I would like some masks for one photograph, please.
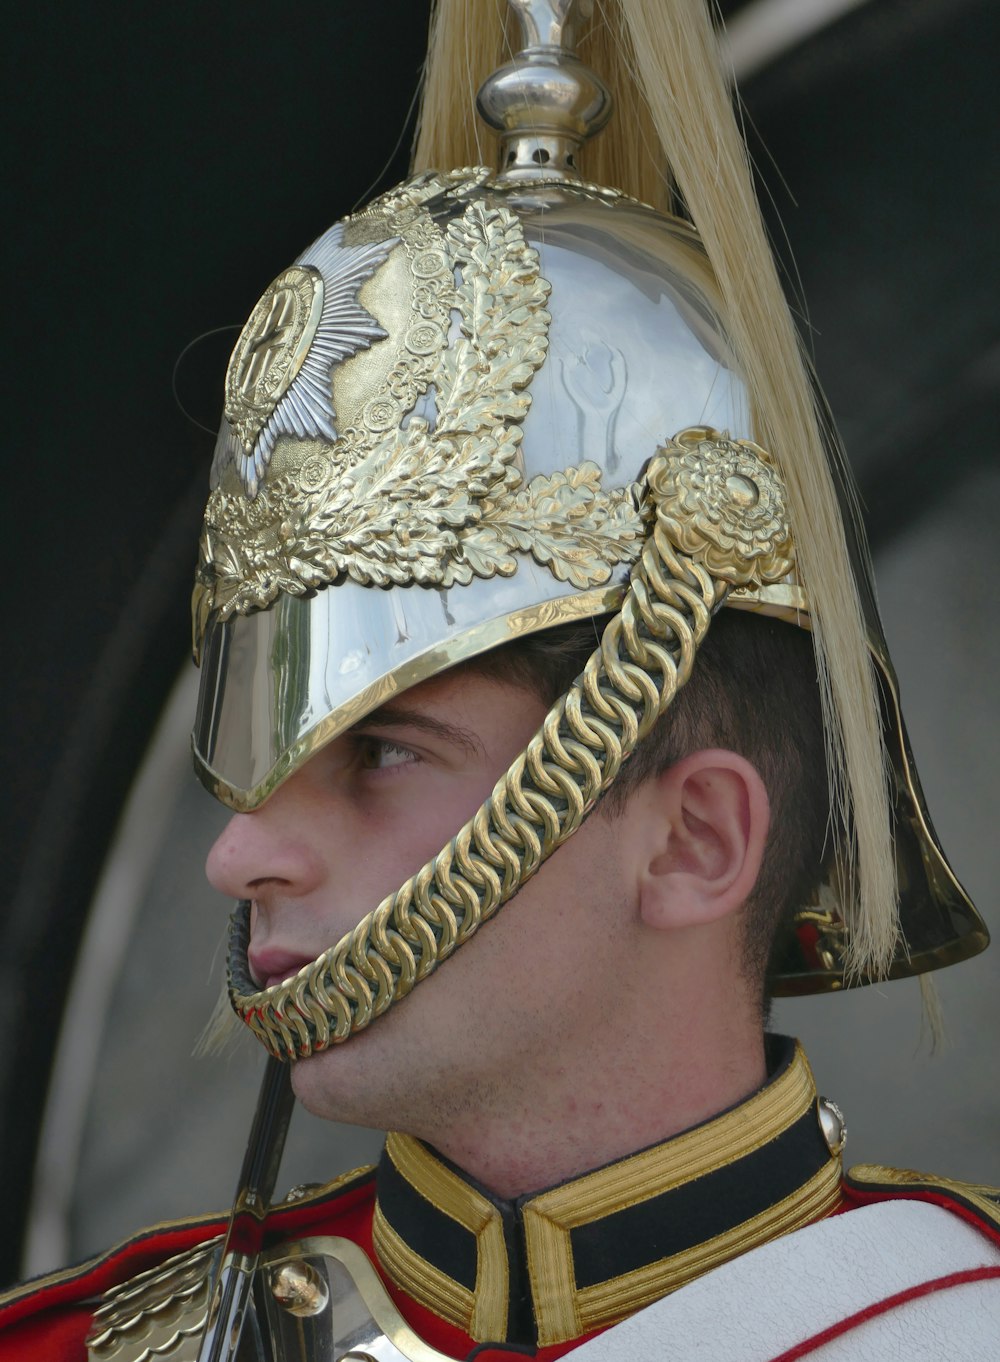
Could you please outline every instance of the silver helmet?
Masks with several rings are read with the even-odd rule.
[[[253,811],[312,754],[396,693],[495,646],[564,622],[614,614],[591,662],[483,808],[437,857],[294,979],[260,991],[246,970],[246,908],[235,917],[230,967],[233,1005],[271,1051],[294,1058],[348,1037],[409,991],[498,908],[581,821],[688,677],[714,613],[723,606],[768,613],[818,631],[831,681],[826,704],[849,806],[819,894],[786,927],[775,991],[810,992],[933,968],[983,949],[987,933],[942,855],[923,805],[863,554],[853,542],[849,492],[826,462],[810,397],[806,437],[767,384],[769,335],[753,339],[706,228],[580,178],[576,154],[610,114],[609,92],[575,54],[573,23],[587,6],[567,0],[511,0],[522,21],[524,49],[482,86],[479,109],[500,134],[499,170],[424,171],[328,230],[271,284],[249,318],[231,358],[194,597],[195,648],[203,677],[194,737],[195,764],[206,786],[234,810]],[[890,864],[880,889],[858,904],[855,862],[866,858]],[[638,45],[634,16],[655,9],[647,0],[618,0],[623,33]],[[855,787],[867,759],[875,793],[866,805]],[[882,785],[879,729],[890,757],[889,791]],[[898,932],[891,861],[902,892]]]

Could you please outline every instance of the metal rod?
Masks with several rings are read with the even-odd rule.
[[[268,1059],[212,1294],[205,1328],[198,1355],[198,1362],[233,1362],[237,1353],[258,1259],[263,1245],[266,1220],[283,1151],[294,1101],[290,1080],[290,1066],[274,1058]]]

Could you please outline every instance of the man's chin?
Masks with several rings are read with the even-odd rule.
[[[293,1063],[291,1073],[292,1089],[298,1101],[310,1113],[323,1119],[375,1129],[385,1128],[382,1113],[378,1111],[378,1095],[373,1091],[371,1071],[357,1059],[366,1033],[361,1033],[340,1044]]]

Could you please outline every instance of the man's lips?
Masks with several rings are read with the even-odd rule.
[[[294,976],[304,966],[311,963],[315,957],[271,947],[256,949],[251,946],[247,957],[250,973],[260,988],[269,988],[285,981]]]

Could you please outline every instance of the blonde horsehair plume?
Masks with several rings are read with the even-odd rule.
[[[669,207],[675,189],[704,243],[717,278],[725,327],[749,392],[759,442],[771,451],[784,473],[797,542],[799,575],[809,594],[824,713],[835,833],[845,844],[842,866],[849,925],[848,975],[880,975],[889,967],[898,936],[898,907],[885,758],[875,677],[828,455],[841,458],[836,439],[821,411],[769,246],[706,0],[599,0],[589,32],[582,33],[577,52],[609,85],[617,103],[610,125],[581,155],[583,175],[662,208]],[[492,137],[475,115],[475,96],[481,82],[518,47],[501,0],[438,0],[432,26],[414,170],[494,162]]]
[[[227,984],[225,978],[209,1018],[196,1040],[192,1052],[196,1058],[225,1055],[235,1049],[244,1039],[249,1040],[250,1033],[235,1012],[230,1001]]]

